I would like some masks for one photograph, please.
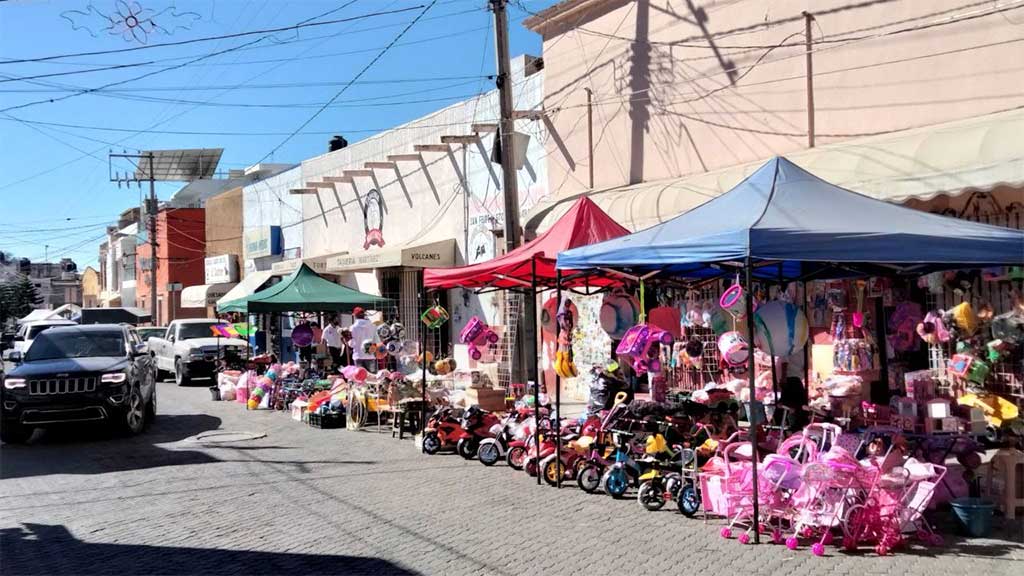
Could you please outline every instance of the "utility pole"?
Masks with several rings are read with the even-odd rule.
[[[504,232],[507,253],[521,245],[519,215],[519,205],[515,156],[514,135],[515,126],[512,87],[510,72],[510,61],[507,17],[506,10],[507,0],[489,0],[490,7],[494,14],[495,40],[497,63],[497,72],[496,85],[499,91],[500,116],[499,133],[501,153],[500,157],[503,173],[504,203]]]
[[[515,125],[512,83],[511,79],[508,29],[506,8],[508,0],[487,0],[494,15],[495,49],[497,64],[496,86],[499,92],[500,121],[498,134],[503,177],[504,207],[504,240],[507,254],[521,245],[519,203],[517,184],[517,170],[515,158]],[[539,378],[535,327],[536,311],[536,288],[524,296],[523,319],[530,319],[524,323],[523,330],[517,330],[514,356],[510,360],[510,370],[513,381],[531,380],[539,385]],[[523,353],[524,349],[530,351],[530,359]]]
[[[150,290],[151,306],[150,304],[151,321],[155,327],[159,325],[157,313],[157,270],[158,266],[157,247],[157,202],[155,188],[154,154],[151,150],[147,155],[149,166],[149,180],[150,190],[147,209],[149,220],[149,241],[151,256]]]
[[[809,12],[802,12],[805,22],[805,46],[806,68],[806,83],[807,111],[808,147],[811,148],[815,147],[815,116],[813,82],[813,48],[811,24],[815,17]]]

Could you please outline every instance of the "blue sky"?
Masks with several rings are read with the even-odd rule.
[[[493,87],[493,81],[481,76],[494,73],[492,18],[484,0],[440,0],[386,55],[297,136],[281,146],[286,134],[296,129],[361,70],[421,11],[415,10],[281,33],[237,50],[262,36],[247,36],[161,48],[33,62],[2,64],[6,60],[121,49],[141,45],[109,33],[99,13],[117,16],[119,5],[138,5],[171,35],[158,31],[148,34],[148,45],[292,25],[348,4],[348,0],[135,0],[74,0],[58,2],[0,2],[0,109],[52,99],[153,72],[153,76],[92,93],[0,112],[0,249],[39,261],[72,256],[82,267],[96,262],[99,237],[122,209],[139,205],[140,191],[109,183],[107,150],[224,147],[221,171],[253,164],[281,145],[267,162],[295,162],[324,152],[331,133],[343,134],[351,143]],[[320,20],[340,19],[428,4],[429,0],[357,0]],[[510,3],[511,54],[540,54],[540,37],[521,26],[527,12]],[[139,63],[146,65],[25,80],[19,78]],[[160,122],[154,131],[235,133],[240,135],[135,133]],[[174,70],[159,71],[220,50],[226,52]],[[553,0],[522,2],[532,12],[553,4]],[[158,185],[158,195],[166,200],[180,185]],[[94,128],[27,124],[14,119]]]

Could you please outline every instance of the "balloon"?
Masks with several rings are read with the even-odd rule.
[[[266,378],[273,382],[277,380],[278,376],[277,372],[275,370],[271,369],[266,372]]]
[[[254,398],[250,398],[247,403],[247,408],[250,410],[255,410],[259,407],[259,402],[255,399]]]
[[[755,346],[763,352],[779,357],[786,357],[803,347],[808,338],[808,324],[807,319],[802,310],[790,302],[776,300],[759,306],[754,314],[755,322]]]

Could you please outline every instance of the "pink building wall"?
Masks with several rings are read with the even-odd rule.
[[[545,105],[554,128],[547,144],[550,191],[559,197],[589,188],[589,164],[594,164],[594,189],[699,173],[806,149],[808,132],[803,10],[815,14],[812,22],[816,144],[820,145],[873,134],[935,124],[1024,106],[1024,35],[1024,7],[1010,2],[970,2],[966,0],[757,0],[735,1],[667,0],[565,0],[525,22],[544,37]],[[587,91],[592,91],[593,161],[589,159]]]

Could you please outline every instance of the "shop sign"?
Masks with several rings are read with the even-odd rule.
[[[371,269],[403,266],[408,267],[442,267],[454,265],[454,239],[418,246],[376,251],[360,254],[347,254],[328,258],[326,262],[326,269],[331,272],[349,270],[367,270]]]
[[[245,253],[250,258],[256,258],[281,254],[282,250],[282,234],[280,226],[259,226],[261,227],[247,228],[244,232],[243,237],[245,245]]]
[[[205,284],[230,283],[234,283],[238,281],[238,265],[237,256],[233,254],[227,254],[205,258]]]
[[[301,259],[291,259],[289,260],[285,260],[273,263],[270,270],[276,275],[286,275],[291,273],[298,269],[301,263]]]

